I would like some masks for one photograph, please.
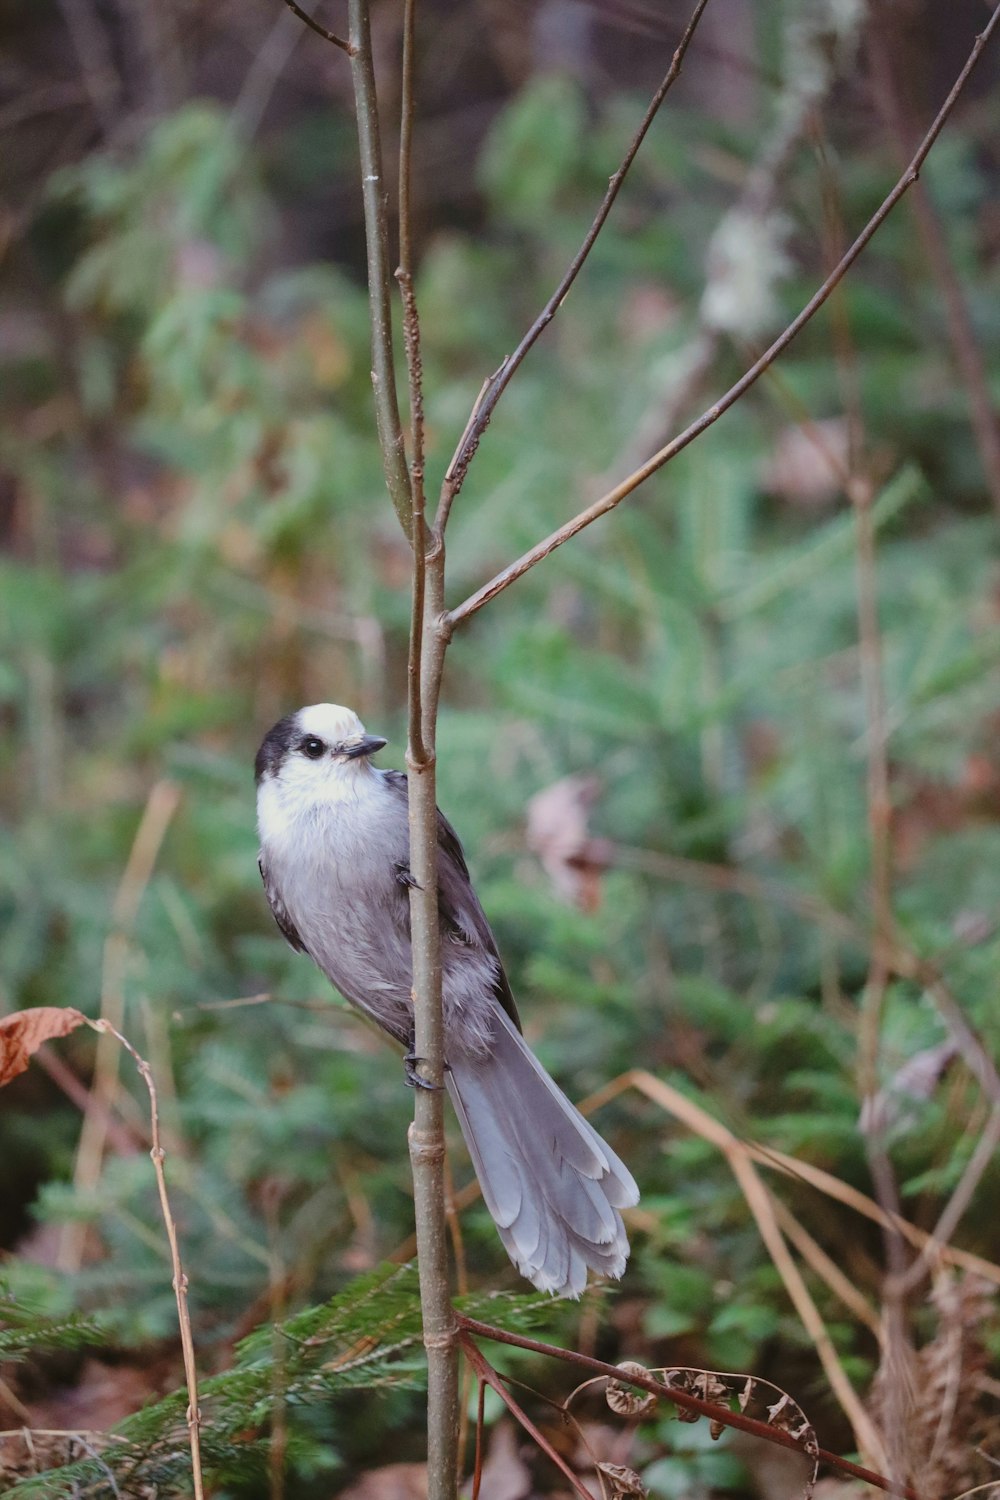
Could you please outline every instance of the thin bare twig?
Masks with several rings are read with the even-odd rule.
[[[379,120],[369,20],[369,0],[348,0],[350,55],[356,108],[367,255],[369,303],[372,328],[372,380],[376,421],[386,484],[398,518],[408,539],[412,534],[412,512],[411,489],[397,395],[393,350],[388,232]]]
[[[725,394],[686,429],[619,484],[529,550],[455,608],[449,612],[445,629],[452,630],[479,610],[563,544],[610,511],[711,426],[747,392],[819,310],[898,203],[919,176],[920,169],[953,110],[969,78],[1000,21],[999,5],[977,39],[965,64],[903,175],[833,270],[799,314],[763,354]]]
[[[284,2],[293,13],[312,30],[329,42],[341,49],[350,57],[354,57],[355,49],[352,43],[322,26],[309,14],[298,5],[295,0],[284,0]]]
[[[424,488],[425,454],[423,390],[419,318],[413,283],[412,214],[412,149],[416,99],[415,18],[416,0],[405,0],[404,14],[399,159],[399,266],[396,273],[403,305],[403,330],[408,379],[411,450],[409,469],[412,515],[411,544],[414,556],[408,684],[408,716],[410,743],[415,759],[422,764],[427,758],[422,726],[421,693],[422,648],[425,597],[426,553],[425,492]]]
[[[452,504],[463,484],[468,468],[495,408],[517,369],[544,330],[554,318],[590,253],[609,215],[626,176],[667,94],[681,72],[685,56],[708,0],[697,0],[697,4],[673,56],[669,69],[653,97],[620,165],[612,176],[600,207],[581,245],[557,287],[516,348],[484,383],[445,475],[435,525],[435,533],[439,538],[443,536]]]

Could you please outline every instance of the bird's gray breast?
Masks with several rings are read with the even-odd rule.
[[[411,964],[408,930],[408,894],[395,876],[408,854],[408,824],[374,782],[367,796],[334,804],[319,803],[302,810],[279,850],[264,849],[270,874],[308,953],[340,991],[403,1042],[409,1040]]]
[[[375,771],[358,784],[360,795],[329,801],[318,800],[301,809],[262,850],[268,876],[307,952],[342,994],[408,1046],[412,1038],[412,968],[408,882],[409,841],[406,799],[388,778]],[[500,967],[489,931],[464,869],[439,848],[439,881],[452,919],[442,925],[442,991],[448,1052],[484,1053],[492,1046]]]

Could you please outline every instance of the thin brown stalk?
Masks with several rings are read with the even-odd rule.
[[[698,1],[672,58],[669,69],[650,102],[645,114],[619,166],[613,175],[599,209],[580,247],[558,285],[515,349],[484,383],[445,475],[435,525],[436,536],[443,537],[452,504],[463,484],[468,468],[497,404],[526,355],[555,316],[588,257],[609,215],[628,172],[667,94],[681,72],[685,56],[703,14],[707,0]]]
[[[198,1380],[188,1300],[188,1279],[182,1264],[176,1225],[170,1206],[164,1170],[165,1152],[160,1135],[157,1091],[150,1066],[120,1031],[103,1018],[88,1023],[101,1034],[114,1038],[131,1056],[146,1087],[150,1101],[151,1157],[155,1172],[161,1211],[169,1245],[172,1273],[172,1283],[177,1308],[188,1401],[187,1418],[195,1500],[203,1500],[205,1495],[201,1465],[200,1438],[201,1415],[198,1399]]]
[[[508,1390],[501,1378],[484,1357],[470,1337],[462,1337],[461,1342],[465,1356],[481,1381],[493,1389],[516,1420],[560,1471],[582,1500],[594,1500],[594,1496],[580,1482],[569,1467],[527,1415]],[[462,1318],[462,1330],[473,1330],[477,1327],[472,1321]]]
[[[946,229],[927,187],[921,182],[915,185],[912,200],[913,211],[927,263],[939,287],[953,359],[968,395],[970,424],[994,509],[1000,514],[1000,429],[990,389],[988,373],[967,300],[950,251]],[[876,85],[875,98],[892,135],[898,156],[905,157],[914,135],[900,79],[897,39],[900,8],[889,6],[875,13],[870,31],[870,52]]]
[[[884,1120],[874,1106],[879,1088],[879,1060],[884,1003],[892,975],[891,957],[894,940],[888,714],[885,695],[882,641],[879,613],[873,481],[865,469],[863,420],[855,347],[843,299],[838,295],[833,302],[833,323],[838,372],[849,423],[849,475],[847,491],[855,519],[855,562],[858,651],[865,716],[866,804],[869,837],[871,922],[869,967],[859,1012],[857,1079],[862,1108],[864,1144],[876,1198],[887,1213],[882,1228],[887,1272],[882,1291],[884,1332],[881,1342],[883,1425],[888,1451],[888,1470],[900,1480],[909,1472],[906,1440],[913,1346],[908,1327],[904,1282],[908,1260],[905,1242],[896,1225],[902,1203],[885,1133]],[[833,258],[842,240],[839,203],[829,190],[825,191],[827,236]]]
[[[908,1473],[906,1437],[913,1351],[903,1287],[908,1260],[906,1243],[898,1228],[901,1206],[898,1185],[885,1134],[884,1115],[874,1107],[879,1091],[879,1060],[884,1003],[891,977],[894,940],[888,716],[884,684],[882,640],[879,613],[873,479],[866,465],[864,419],[856,348],[844,298],[838,293],[830,303],[837,375],[848,423],[848,475],[845,489],[853,510],[858,656],[865,716],[866,807],[870,855],[869,965],[858,1017],[857,1076],[864,1144],[875,1195],[885,1212],[881,1225],[887,1272],[882,1289],[881,1375],[883,1426],[888,1453],[888,1470],[900,1480]],[[825,240],[829,260],[834,263],[842,252],[844,236],[839,193],[825,150],[821,150]]]
[[[464,1315],[460,1315],[464,1351],[471,1359],[472,1336],[502,1343],[569,1363],[580,1369],[648,1391],[686,1411],[705,1417],[768,1442],[809,1456],[799,1441],[784,1430],[696,1396],[683,1389],[600,1360],[576,1351],[555,1346],[495,1327]],[[888,1493],[900,1495],[906,1500],[921,1500],[917,1492],[905,1486],[896,1486],[883,1476],[821,1448],[818,1452],[819,1461],[843,1473],[862,1480]]]
[[[881,1322],[874,1308],[841,1268],[831,1259],[790,1210],[780,1199],[774,1199],[773,1208],[780,1228],[802,1257],[860,1323],[867,1327],[878,1340],[882,1335]]]
[[[1000,6],[996,7],[976,41],[965,64],[902,176],[839,262],[798,315],[764,353],[725,394],[686,429],[620,483],[522,555],[449,613],[448,624],[450,630],[473,615],[563,544],[614,508],[711,426],[749,390],[819,310],[898,203],[917,179],[921,168],[934,143],[954,109],[971,74],[1000,22]]]
[[[483,1463],[483,1447],[486,1381],[479,1377],[478,1386],[477,1415],[476,1422],[474,1468],[471,1500],[479,1500],[482,1477]]]
[[[410,644],[408,667],[408,716],[410,743],[416,761],[423,763],[427,758],[422,726],[421,689],[426,567],[425,439],[420,324],[413,283],[412,212],[412,154],[416,96],[415,18],[416,0],[405,0],[404,14],[399,161],[399,266],[396,272],[403,305],[403,329],[408,381],[411,450],[409,474],[412,517],[410,538],[415,560],[413,569]]]
[[[372,379],[376,422],[386,484],[398,518],[408,538],[412,536],[412,512],[411,489],[399,409],[395,375],[391,307],[392,274],[389,268],[389,244],[379,119],[369,19],[369,0],[349,0],[349,53],[356,108],[367,255],[369,305],[372,330]]]

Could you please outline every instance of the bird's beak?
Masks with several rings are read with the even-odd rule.
[[[343,745],[341,753],[345,759],[355,759],[370,756],[385,747],[387,740],[378,736],[362,735],[355,742]]]

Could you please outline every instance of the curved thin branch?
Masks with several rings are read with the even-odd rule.
[[[733,406],[773,363],[821,307],[906,192],[917,181],[921,167],[954,108],[983,51],[1000,22],[1000,5],[996,7],[982,33],[978,36],[967,61],[903,175],[847,251],[801,312],[742,377],[692,424],[615,487],[533,547],[449,613],[446,623],[449,630],[467,619],[573,536],[613,509],[645,481],[676,456]]]
[[[585,262],[609,215],[624,180],[667,93],[680,74],[685,56],[708,0],[697,0],[693,14],[675,51],[668,71],[653,97],[620,165],[610,179],[604,198],[587,234],[559,284],[516,348],[486,381],[474,405],[465,429],[445,474],[435,526],[436,536],[443,536],[451,506],[462,486],[470,463],[497,404],[517,369],[544,330],[553,319]]]

